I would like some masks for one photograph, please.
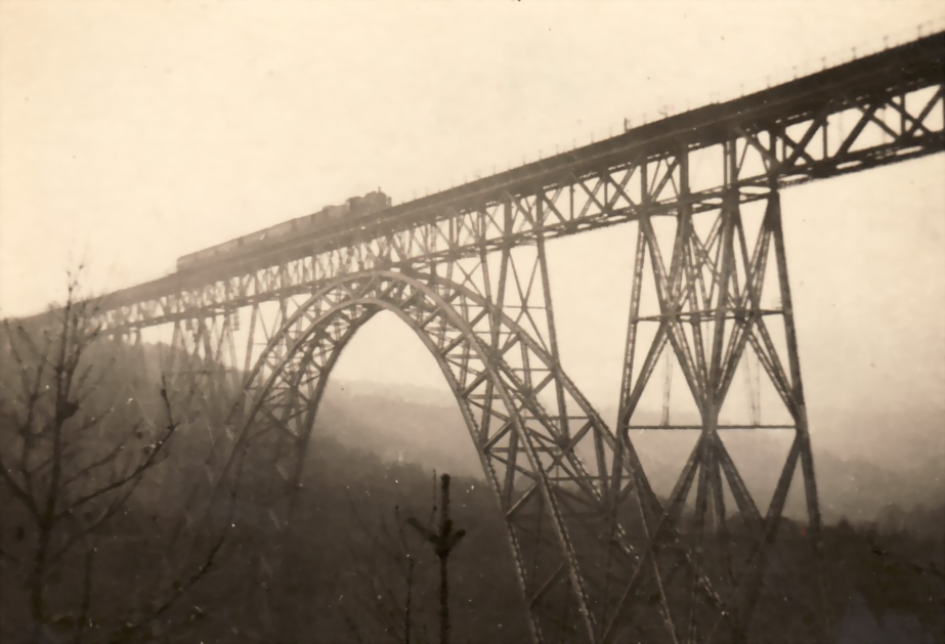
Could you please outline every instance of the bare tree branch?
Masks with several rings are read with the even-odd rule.
[[[80,497],[71,503],[69,507],[60,512],[59,516],[75,511],[83,505],[111,491],[119,488],[140,477],[145,471],[154,465],[158,456],[175,429],[174,425],[169,425],[167,431],[162,438],[156,441],[154,449],[150,450],[146,459],[135,467],[130,473],[125,473],[113,482]]]
[[[121,632],[121,637],[114,641],[116,644],[129,635],[140,630],[158,618],[168,610],[192,587],[210,572],[217,557],[226,540],[226,532],[223,531],[210,549],[204,562],[200,567],[188,580],[183,583],[176,582],[172,585],[173,593],[146,617],[139,620]],[[237,484],[231,493],[226,525],[231,525],[235,512],[239,477],[237,477]],[[241,454],[237,466],[237,473],[241,472],[244,464],[245,450]],[[169,423],[173,425],[169,401],[168,410]],[[164,390],[165,401],[167,401],[166,392]]]
[[[21,326],[14,328],[6,321],[1,322],[6,339],[2,349],[11,356],[14,367],[5,372],[1,414],[3,430],[0,434],[0,484],[10,488],[12,496],[26,509],[38,527],[28,562],[6,550],[0,550],[3,560],[28,565],[26,584],[31,621],[29,641],[39,641],[60,599],[51,600],[48,591],[67,554],[83,541],[81,591],[71,595],[73,610],[57,613],[52,622],[58,631],[71,619],[71,641],[79,642],[89,637],[98,542],[104,524],[129,507],[128,503],[150,469],[166,459],[177,428],[165,379],[161,380],[160,399],[168,422],[161,432],[148,429],[152,442],[141,451],[128,449],[141,434],[142,421],[113,426],[104,421],[118,407],[114,402],[105,414],[80,414],[83,405],[96,403],[101,384],[107,381],[108,370],[95,367],[96,352],[88,349],[101,336],[101,327],[93,323],[94,307],[87,301],[78,301],[78,281],[71,275],[64,307],[51,316],[54,326],[43,329],[40,343]],[[136,634],[166,614],[197,583],[219,565],[228,530],[222,529],[187,557],[188,566],[175,569],[176,580],[168,586],[157,586],[149,602],[131,614],[138,616],[112,631],[121,640]],[[227,525],[232,525],[238,484],[232,488]],[[108,445],[100,450],[90,440],[107,439]],[[98,425],[98,437],[88,431]]]
[[[96,469],[105,465],[115,459],[121,450],[126,446],[132,435],[135,434],[140,426],[140,422],[134,424],[131,430],[121,442],[117,443],[113,449],[100,459],[88,465],[71,476],[64,481],[63,485],[67,486],[85,476],[89,474]]]
[[[399,555],[387,545],[382,543],[368,527],[358,511],[356,506],[347,489],[344,491],[353,515],[360,528],[369,538],[376,549],[393,559],[397,559]]]
[[[112,641],[117,644],[124,641],[127,636],[140,630],[158,618],[175,604],[182,596],[211,570],[215,558],[225,541],[225,535],[221,535],[209,552],[206,560],[200,568],[183,583],[175,583],[173,593],[152,612],[146,617],[123,629],[119,637]]]
[[[0,475],[10,488],[16,498],[21,501],[30,512],[35,516],[39,517],[39,511],[32,496],[22,489],[10,475],[8,468],[0,456]]]
[[[74,640],[76,644],[82,644],[86,627],[89,621],[89,617],[91,606],[92,572],[94,565],[95,555],[97,551],[97,538],[90,543],[86,542],[86,549],[83,570],[83,588],[80,612],[75,625]]]

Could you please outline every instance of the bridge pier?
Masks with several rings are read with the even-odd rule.
[[[234,316],[205,316],[187,325],[176,321],[165,365],[179,394],[200,392],[207,415],[228,399],[233,437],[222,441],[213,469],[214,497],[197,502],[210,509],[249,484],[253,503],[267,509],[272,535],[256,560],[261,626],[280,610],[267,602],[279,580],[282,543],[304,475],[304,458],[327,377],[347,343],[376,312],[389,309],[410,325],[435,357],[452,388],[504,515],[535,641],[553,641],[563,632],[566,641],[726,641],[749,637],[753,614],[764,608],[772,561],[784,566],[779,529],[792,479],[799,470],[807,497],[807,543],[820,555],[820,519],[793,320],[778,191],[770,190],[755,230],[747,225],[733,180],[718,209],[696,215],[683,206],[671,217],[641,216],[637,225],[625,367],[616,435],[610,431],[565,375],[558,357],[540,197],[524,203],[507,196],[502,208],[510,236],[516,215],[527,213],[537,237],[531,245],[503,248],[411,270],[338,271],[338,277],[312,292],[287,295],[275,303],[250,306],[244,380],[238,394],[212,384],[226,381],[225,373],[203,373],[201,366],[236,364]],[[774,432],[759,421],[739,425],[725,422],[726,405],[737,369],[753,354],[786,412],[794,439],[768,508],[762,511],[721,435],[727,431]],[[630,434],[641,429],[698,432],[699,436],[669,498],[660,500],[647,478]],[[662,355],[670,355],[699,419],[655,424],[640,416],[648,392],[659,388],[655,373]],[[648,324],[657,328],[649,339],[639,331]],[[782,320],[780,342],[771,324]],[[685,156],[677,172],[686,177]],[[660,225],[675,224],[670,236]],[[686,180],[679,182],[685,204]],[[645,165],[639,179],[647,185]]]
[[[815,473],[801,375],[781,216],[780,194],[775,186],[768,191],[752,245],[740,202],[733,145],[725,157],[731,162],[720,209],[698,215],[700,223],[684,205],[678,212],[667,266],[665,246],[650,217],[642,215],[637,230],[630,316],[617,433],[629,443],[632,435],[644,432],[698,432],[698,438],[668,500],[658,502],[662,510],[648,519],[655,534],[647,546],[672,641],[737,641],[750,636],[750,628],[774,561],[782,565],[792,584],[800,574],[813,580],[796,585],[792,592],[807,596],[803,610],[816,619],[821,630],[805,637],[824,638],[826,604],[822,576],[823,543]],[[792,442],[767,509],[760,509],[722,434],[790,433]],[[662,354],[684,375],[683,394],[691,404],[691,414],[673,423],[665,406],[660,424],[649,419],[640,401],[661,384],[655,376]],[[778,537],[789,490],[799,464],[808,524],[802,527],[810,550],[804,571],[796,561],[784,562]],[[732,421],[731,394],[737,371],[744,368],[750,355],[757,360],[776,398],[743,422]],[[665,552],[681,539],[686,543],[692,558],[687,580],[679,580],[675,596],[663,588],[666,570],[677,570]],[[600,641],[623,641],[614,619]],[[759,411],[786,419],[778,424],[761,424]],[[657,327],[648,340],[641,340],[640,330],[645,324]],[[687,194],[685,160],[682,165],[682,195]],[[653,286],[649,303],[642,289],[646,280]],[[716,593],[697,592],[709,579]],[[726,507],[726,498],[734,500],[738,519]],[[633,597],[630,592],[621,610],[632,610]],[[770,462],[770,454],[758,453],[752,457]],[[669,401],[669,379],[665,381],[664,401]],[[686,504],[694,490],[693,507]],[[642,311],[648,302],[655,311]]]

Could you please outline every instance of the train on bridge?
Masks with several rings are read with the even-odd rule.
[[[298,236],[323,230],[342,219],[361,218],[374,214],[391,206],[391,198],[379,189],[360,196],[348,198],[344,204],[326,206],[316,213],[287,221],[265,229],[201,250],[180,257],[177,261],[177,272],[184,271],[214,263],[222,259],[248,254]]]

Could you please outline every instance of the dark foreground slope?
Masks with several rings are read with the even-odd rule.
[[[253,472],[247,475],[248,495],[240,499],[239,518],[220,557],[174,608],[158,615],[152,628],[127,641],[235,643],[240,642],[405,642],[407,594],[410,589],[411,643],[434,642],[437,638],[437,568],[428,544],[398,527],[407,516],[429,522],[434,506],[434,469],[454,472],[452,517],[468,534],[451,559],[451,596],[454,642],[523,642],[529,639],[524,607],[499,510],[492,494],[470,464],[475,455],[453,409],[427,401],[401,400],[363,391],[353,406],[344,396],[328,395],[307,455],[304,484],[298,495],[298,516],[280,549],[284,564],[272,610],[261,608],[256,571],[260,566],[252,547],[260,534],[268,534],[269,508],[252,501]],[[829,525],[825,533],[827,594],[833,626],[840,642],[945,642],[944,507],[940,500],[920,507],[890,507],[875,520]],[[202,463],[217,418],[199,418],[185,427],[152,485],[145,486],[99,537],[95,572],[88,587],[90,608],[85,642],[117,641],[104,636],[120,626],[129,604],[161,603],[149,596],[150,580],[160,578],[166,565],[161,549],[173,546],[164,527],[186,522],[183,498],[175,491],[206,477]],[[23,577],[32,552],[31,519],[6,485],[0,488],[0,631],[2,642],[25,642]],[[82,593],[82,557],[67,561],[46,583],[60,589],[63,607]],[[775,612],[760,613],[752,641],[791,641],[788,618]],[[71,610],[51,613],[50,642],[66,642]],[[865,469],[857,473],[860,495],[896,481]],[[782,528],[789,535],[803,528],[786,520]],[[121,425],[136,421],[130,412],[115,419]],[[141,411],[162,420],[153,408]],[[844,501],[855,511],[856,499]],[[410,571],[407,553],[415,563]]]
[[[400,556],[410,550],[417,559],[412,582],[412,642],[436,641],[436,567],[427,546],[405,534],[406,549],[399,549],[395,508],[401,517],[415,516],[426,522],[433,505],[432,472],[411,464],[386,463],[368,452],[349,449],[326,437],[314,442],[306,484],[300,496],[300,516],[288,545],[291,576],[280,614],[263,631],[248,600],[231,585],[248,561],[233,557],[222,560],[220,569],[200,581],[188,599],[200,611],[187,630],[177,630],[170,641],[237,642],[401,642],[407,587]],[[827,580],[833,621],[842,642],[939,642],[945,639],[942,611],[945,594],[942,537],[918,537],[905,529],[884,530],[877,526],[852,526],[844,523],[827,528]],[[522,642],[528,639],[525,615],[501,521],[490,491],[473,479],[455,479],[453,517],[469,534],[452,558],[452,607],[456,642]],[[93,599],[99,611],[106,611],[115,594],[134,590],[126,585],[151,573],[161,562],[138,556],[149,537],[147,517],[127,517],[102,544],[109,551],[108,567],[99,570]],[[10,564],[4,560],[3,620],[8,621],[19,604]],[[920,520],[930,529],[943,518],[941,510],[924,516],[906,516],[901,525]],[[16,532],[4,512],[3,539],[16,539]],[[258,521],[267,521],[265,508],[255,508]],[[761,623],[755,633],[764,633],[768,625]]]

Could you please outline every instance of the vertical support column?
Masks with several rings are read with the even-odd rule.
[[[489,268],[488,251],[484,245],[480,252],[480,263],[483,273],[483,292],[492,305],[489,330],[489,346],[495,353],[500,351],[499,341],[501,325],[500,320],[504,312],[505,295],[510,255],[510,245],[507,238],[511,233],[511,198],[506,194],[501,203],[501,214],[504,237],[501,244],[498,276],[494,290],[492,283],[492,276]],[[494,384],[490,378],[485,385],[482,421],[479,430],[479,444],[484,444],[489,440],[492,429],[493,411],[496,393]],[[511,495],[514,469],[510,467],[507,473],[501,501],[503,511],[507,511],[511,505]],[[510,458],[514,458],[517,445],[517,440],[513,433],[510,444]],[[435,265],[432,272],[435,274]]]
[[[822,636],[829,637],[826,588],[824,576],[825,556],[818,494],[800,364],[800,359],[793,308],[793,303],[788,275],[787,261],[781,216],[780,195],[774,188],[771,195],[772,219],[771,225],[773,234],[784,320],[793,398],[796,406],[796,425],[800,448],[800,457],[805,490],[805,497],[809,519],[809,530],[817,569],[815,573],[820,606],[819,616]]]
[[[506,239],[503,241],[500,272],[498,287],[498,303],[494,310],[495,314],[492,321],[493,347],[500,349],[499,335],[500,329],[499,318],[504,312],[505,297],[511,259],[511,236],[513,222],[511,196],[507,194],[503,200],[503,215]],[[503,510],[507,512],[511,507],[516,464],[518,456],[518,436],[516,432],[511,431],[508,449],[508,466],[505,477],[503,491]],[[490,402],[490,407],[495,393],[491,382],[489,386]]]
[[[544,216],[543,197],[540,190],[536,194],[536,220],[534,224],[536,228],[538,264],[541,276],[548,333],[548,346],[555,375],[556,394],[558,405],[560,439],[562,445],[566,445],[570,438],[570,432],[567,408],[563,385],[562,372],[559,356],[552,295],[551,290],[544,235]]]
[[[639,509],[644,528],[649,520],[655,520],[661,508],[643,472],[629,436],[630,420],[636,405],[635,394],[641,381],[647,379],[647,363],[652,362],[651,356],[647,356],[638,379],[634,380],[633,376],[640,322],[640,302],[647,257],[647,243],[644,220],[648,218],[651,204],[648,165],[644,162],[639,168],[641,201],[631,282],[631,298],[616,428],[618,438],[613,461],[610,505],[616,522],[617,506],[620,502],[623,472],[628,462],[632,470],[632,481],[627,484],[635,487],[640,505]],[[658,332],[657,337],[660,344],[666,336]],[[654,355],[654,346],[649,352]]]
[[[721,637],[746,638],[754,606],[762,595],[768,551],[776,548],[775,537],[796,463],[801,462],[812,538],[818,566],[822,566],[821,525],[799,362],[777,190],[774,185],[753,250],[748,247],[741,210],[740,161],[735,139],[723,144],[723,193],[718,210],[698,217],[715,217],[710,230],[696,228],[689,198],[687,150],[678,151],[679,205],[669,267],[663,263],[659,236],[649,213],[647,168],[642,168],[643,188],[631,288],[632,292],[618,424],[621,439],[615,457],[633,451],[628,430],[698,430],[699,437],[666,506],[655,501],[656,521],[642,523],[648,539],[618,607],[604,634],[618,633],[617,618],[627,619],[637,586],[646,583],[641,575],[653,563],[649,582],[659,589],[667,632],[670,640],[711,641]],[[791,416],[796,419],[796,442],[785,462],[771,465],[784,468],[773,499],[763,518],[722,439],[722,429],[765,431],[754,414],[747,424],[721,422],[732,381],[749,345]],[[666,427],[633,420],[643,394],[658,387],[658,379],[651,377],[667,344],[671,346],[669,358],[677,360],[700,418],[698,425],[667,423]],[[783,310],[763,318],[761,297],[773,239]],[[746,535],[755,545],[739,551],[726,520],[724,486],[726,482],[745,521]],[[641,313],[641,289],[645,280],[652,280],[660,310],[655,316]],[[639,326],[645,323],[658,324],[640,368],[635,366],[640,340]],[[776,313],[783,315],[787,348],[777,349],[768,326]],[[694,486],[695,506],[691,522],[680,522],[680,514]],[[621,468],[615,463],[612,474],[614,494],[620,489]],[[789,374],[785,372],[778,354],[785,351]],[[818,574],[820,601],[825,598],[822,578]]]

